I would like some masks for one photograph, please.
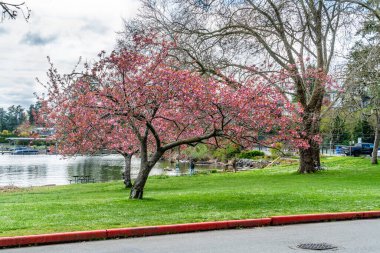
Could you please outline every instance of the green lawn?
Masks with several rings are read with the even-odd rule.
[[[144,200],[128,200],[128,191],[123,188],[121,181],[117,182],[47,187],[0,193],[0,236],[8,236],[69,231],[180,223],[233,219],[267,217],[275,215],[328,212],[373,210],[380,209],[380,166],[371,166],[369,159],[340,157],[336,158],[327,158],[323,160],[327,170],[311,175],[300,175],[296,173],[296,166],[281,166],[269,169],[235,173],[223,173],[204,175],[176,177],[154,177],[149,179],[146,187]]]

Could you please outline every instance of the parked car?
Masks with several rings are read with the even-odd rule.
[[[358,143],[353,146],[349,146],[343,147],[344,154],[349,155],[347,156],[352,156],[367,155],[372,155],[373,149],[373,144],[371,143]]]
[[[344,146],[342,145],[337,145],[335,149],[335,153],[338,154],[344,154],[344,148],[343,150]]]

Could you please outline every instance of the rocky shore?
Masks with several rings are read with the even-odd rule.
[[[280,164],[280,161],[275,160],[261,159],[257,160],[247,159],[237,159],[236,162],[236,168],[240,170],[249,169],[261,169],[266,167],[269,165],[276,165]],[[208,161],[198,161],[197,160],[196,165],[213,165],[213,164],[221,167],[232,168],[232,164],[233,164],[232,160],[228,161],[227,163],[219,162],[216,160],[210,160]]]

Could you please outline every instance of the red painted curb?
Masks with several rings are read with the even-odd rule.
[[[361,213],[363,214],[363,218],[380,218],[380,211],[369,211]]]
[[[129,228],[120,228],[104,230],[85,231],[61,233],[23,236],[9,237],[0,237],[0,248],[31,245],[56,243],[82,241],[123,237],[134,237],[156,235],[191,232],[224,229],[229,229],[241,227],[255,227],[275,225],[281,225],[302,223],[341,220],[375,218],[380,218],[380,211],[368,211],[366,212],[353,212],[331,213],[296,215],[284,216],[276,216],[269,218],[220,221],[170,225]]]
[[[46,234],[25,236],[7,237],[0,237],[0,247],[7,247],[29,245],[43,244],[56,243],[67,242],[82,241],[98,239],[107,239],[107,230],[95,230],[93,231],[86,231],[72,232],[62,233]]]
[[[107,238],[127,237],[142,236],[178,233],[191,232],[224,229],[228,229],[240,227],[251,227],[268,226],[271,222],[271,218],[264,218],[260,219],[238,220],[210,222],[195,223],[183,224],[171,225],[157,226],[143,227],[131,228],[109,229],[107,231]]]
[[[369,211],[367,212],[351,212],[333,213],[311,214],[300,215],[280,216],[276,216],[272,217],[271,225],[281,225],[301,223],[317,222],[326,221],[330,221],[347,220],[351,219],[370,218],[380,218],[380,211]]]

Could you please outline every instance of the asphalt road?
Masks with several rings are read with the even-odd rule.
[[[209,253],[213,252],[222,253],[254,252],[265,253],[271,252],[276,253],[291,252],[295,253],[300,252],[342,252],[347,253],[376,252],[380,252],[380,219],[364,220],[318,223],[258,228],[248,229],[226,230],[205,232],[148,237],[74,243],[22,248],[6,249],[0,250],[0,253],[69,253],[73,252],[88,253],[189,253]],[[336,246],[338,249],[323,251],[305,250],[297,248],[297,245],[306,243],[325,243]]]

